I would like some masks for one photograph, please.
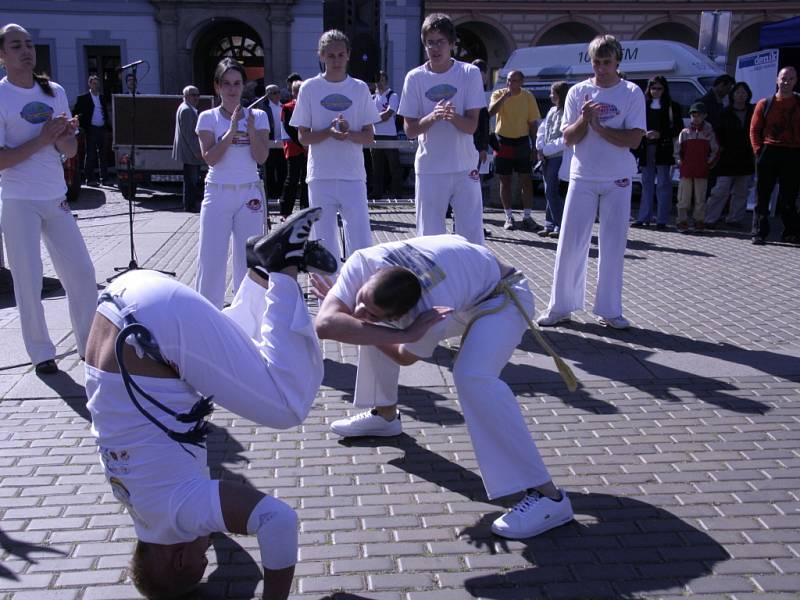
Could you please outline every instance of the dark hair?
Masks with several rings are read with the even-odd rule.
[[[554,82],[551,86],[551,91],[557,95],[559,101],[557,107],[559,109],[563,109],[564,107],[567,94],[568,91],[571,86],[568,82],[564,81]]]
[[[749,85],[744,81],[740,81],[735,83],[729,94],[729,101],[731,106],[733,104],[734,94],[738,89],[744,89],[748,95],[747,98],[746,103],[750,103],[753,97],[753,93]]]
[[[395,266],[379,270],[374,276],[373,300],[376,305],[388,313],[389,318],[397,318],[407,313],[418,303],[422,292],[421,285],[416,275],[407,268]]]
[[[665,77],[661,75],[657,75],[648,80],[645,92],[647,106],[650,106],[653,99],[650,90],[651,85],[658,84],[662,86],[663,90],[660,100],[662,107],[667,108],[672,104],[668,83]]]
[[[291,84],[295,81],[302,81],[302,78],[300,74],[296,72],[293,72],[288,76],[286,82],[287,82],[287,86],[290,90],[291,88]]]
[[[233,70],[241,74],[243,83],[247,81],[247,76],[245,70],[239,62],[229,57],[225,57],[219,62],[215,70],[213,80],[215,84],[219,85],[225,73],[230,70]]]
[[[50,78],[45,74],[38,74],[34,72],[32,75],[34,82],[39,86],[43,93],[51,97],[55,97],[55,93],[50,83]],[[22,32],[30,38],[31,37],[28,31],[21,26],[13,23],[10,23],[0,28],[0,47],[4,47],[5,38],[6,34],[12,31]]]
[[[424,45],[426,36],[432,32],[437,31],[446,37],[451,44],[456,41],[456,30],[452,21],[448,15],[441,13],[432,13],[425,18],[421,28],[421,39]]]
[[[714,87],[722,83],[729,84],[735,84],[735,78],[728,74],[723,74],[717,77],[716,77],[712,85]]]

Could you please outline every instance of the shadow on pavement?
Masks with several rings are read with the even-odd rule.
[[[255,590],[263,579],[262,569],[245,549],[232,538],[225,534],[217,533],[212,536],[212,542],[216,555],[217,568],[196,588],[194,598],[256,598]]]
[[[1,528],[0,531],[0,548],[11,555],[32,564],[38,564],[36,560],[28,555],[34,552],[54,554],[62,556],[66,556],[65,552],[47,546],[31,544],[27,542],[19,540],[15,540],[7,535]],[[19,577],[0,562],[0,578],[18,581]]]
[[[557,597],[562,598],[604,598],[627,599],[642,598],[644,592],[670,589],[670,593],[681,595],[681,588],[691,580],[711,573],[715,564],[731,558],[724,548],[711,537],[665,510],[639,500],[598,493],[581,494],[576,493],[569,495],[578,520],[530,539],[510,542],[494,536],[490,530],[491,523],[500,513],[486,515],[458,534],[470,543],[490,554],[513,553],[523,543],[522,556],[533,567],[467,579],[464,587],[474,597],[496,599]]]
[[[41,375],[37,377],[48,387],[58,394],[61,399],[79,416],[88,422],[91,422],[91,415],[87,407],[87,400],[85,388],[74,380],[66,371],[61,371],[51,375]]]
[[[207,460],[212,479],[234,481],[253,487],[250,481],[242,473],[230,469],[227,465],[249,464],[247,457],[242,454],[245,450],[241,443],[229,434],[226,429],[209,421],[207,444]]]
[[[320,600],[374,600],[368,597],[349,593],[343,592],[338,592],[320,598]]]
[[[75,211],[95,209],[106,204],[106,198],[104,189],[93,188],[82,186],[77,201],[70,202],[69,205],[70,209]]]
[[[399,405],[403,407],[402,413],[420,421],[441,424],[446,423],[455,424],[464,423],[462,414],[446,406],[442,406],[442,403],[449,403],[453,401],[437,393],[408,386],[400,385],[398,389],[398,397]],[[356,379],[356,365],[324,359],[324,376],[322,385],[345,392],[344,400],[351,399]]]

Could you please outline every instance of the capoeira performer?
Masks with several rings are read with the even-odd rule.
[[[394,436],[403,432],[397,408],[399,369],[431,355],[440,340],[464,334],[453,370],[454,379],[487,494],[490,500],[525,490],[525,497],[511,510],[494,521],[492,531],[507,538],[525,538],[539,534],[573,519],[571,504],[564,491],[556,488],[529,432],[512,390],[498,377],[529,324],[534,310],[534,298],[523,275],[481,246],[470,243],[460,236],[437,235],[381,244],[355,253],[347,260],[332,288],[323,278],[315,278],[318,295],[325,297],[315,323],[318,337],[360,345],[354,405],[368,410],[330,424],[333,432],[343,436]]]
[[[2,220],[9,266],[13,277],[15,299],[19,310],[22,335],[26,350],[38,374],[53,374],[59,370],[55,360],[55,347],[49,335],[41,298],[43,269],[40,247],[42,237],[67,296],[70,318],[79,356],[84,356],[97,293],[94,268],[83,239],[67,203],[62,157],[73,157],[78,149],[76,140],[77,118],[72,118],[64,88],[45,77],[34,73],[36,51],[29,33],[20,25],[8,24],[0,29],[0,60],[7,74],[0,82],[0,161]]]
[[[251,238],[247,243],[249,272],[243,280],[230,307],[222,312],[192,289],[155,271],[137,270],[116,279],[101,296],[89,338],[86,361],[86,387],[94,434],[104,470],[116,498],[128,509],[138,538],[131,564],[131,576],[138,590],[148,598],[174,598],[190,589],[202,578],[207,562],[205,556],[211,532],[224,531],[258,536],[264,570],[264,599],[287,598],[297,557],[297,516],[289,506],[240,482],[210,480],[206,459],[204,417],[212,411],[212,400],[242,417],[273,428],[293,428],[305,419],[323,375],[323,364],[317,338],[296,279],[298,270],[334,271],[337,260],[315,242],[307,242],[312,223],[319,218],[321,209],[308,209],[296,214],[264,238]]]
[[[482,244],[484,240],[482,217],[482,199],[479,170],[479,153],[474,146],[473,135],[477,127],[480,110],[486,107],[482,76],[478,66],[452,59],[451,54],[455,46],[456,34],[455,26],[446,14],[431,14],[424,20],[421,30],[421,38],[428,60],[422,65],[410,71],[406,76],[398,112],[404,119],[404,127],[408,138],[417,138],[418,144],[415,160],[415,198],[417,235],[438,235],[446,232],[446,215],[449,204],[453,207],[456,233],[475,243]]]
[[[622,46],[612,35],[601,35],[593,39],[587,48],[595,76],[573,86],[567,94],[561,128],[566,145],[574,147],[569,184],[555,264],[554,277],[549,305],[536,321],[541,326],[551,326],[570,320],[570,312],[584,308],[588,252],[593,224],[599,207],[599,256],[597,286],[593,311],[601,324],[623,330],[630,326],[622,311],[622,294],[624,255],[630,216],[631,180],[637,169],[635,159],[630,150],[638,147],[646,129],[645,95],[636,84],[620,78],[618,69],[622,56]]]
[[[246,109],[240,105],[246,74],[244,68],[235,60],[226,57],[217,66],[214,76],[215,91],[221,100],[221,106],[199,113],[197,128],[203,158],[209,166],[200,214],[200,238],[196,289],[219,309],[223,307],[229,244],[233,236],[233,291],[238,288],[246,272],[245,242],[248,238],[263,233],[265,196],[257,166],[266,160],[269,128],[268,117],[264,111],[257,109]]]
[[[372,143],[374,135],[373,126],[380,118],[366,83],[347,75],[347,67],[350,55],[350,42],[345,34],[337,30],[329,30],[321,35],[318,45],[318,54],[325,68],[324,72],[304,82],[300,90],[289,125],[297,127],[301,143],[309,148],[307,167],[307,178],[310,207],[321,206],[325,208],[323,216],[314,226],[314,237],[322,242],[328,250],[337,255],[338,238],[337,211],[341,216],[344,228],[345,248],[346,255],[358,249],[371,246],[373,242],[369,219],[363,145]]]

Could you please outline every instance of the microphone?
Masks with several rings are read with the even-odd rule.
[[[122,66],[117,69],[119,71],[123,71],[135,66],[136,66],[145,62],[144,60],[137,60],[135,61],[130,63],[126,65]]]

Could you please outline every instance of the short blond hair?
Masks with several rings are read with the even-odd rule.
[[[588,54],[591,60],[597,57],[614,57],[618,62],[622,62],[623,52],[622,47],[619,41],[614,36],[607,34],[596,36],[590,43],[588,47]]]

